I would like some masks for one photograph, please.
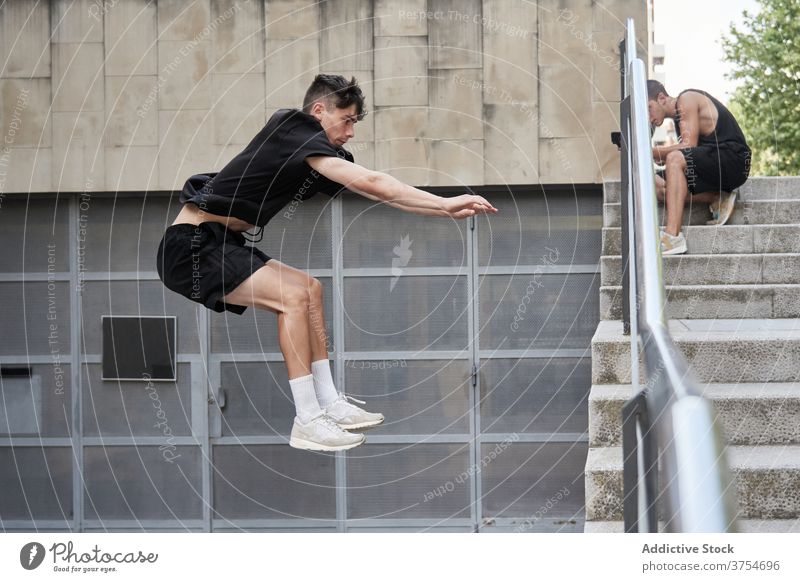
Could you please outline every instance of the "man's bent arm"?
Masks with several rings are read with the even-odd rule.
[[[447,217],[451,215],[445,207],[447,199],[410,186],[385,173],[369,170],[357,164],[333,156],[315,156],[306,158],[306,162],[315,170],[329,179],[340,184],[353,191],[373,200],[380,200],[400,209],[419,214],[431,216]]]

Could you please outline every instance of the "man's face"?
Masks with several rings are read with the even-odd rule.
[[[341,109],[331,105],[327,109],[322,102],[317,102],[312,109],[312,115],[319,120],[324,130],[329,141],[334,145],[338,147],[342,146],[354,136],[354,126],[357,121],[357,108],[356,104]]]
[[[663,94],[659,93],[656,100],[648,100],[648,107],[650,123],[654,126],[661,126],[663,123],[666,116],[666,98]]]

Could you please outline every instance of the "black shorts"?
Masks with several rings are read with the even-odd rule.
[[[245,237],[240,233],[226,229],[224,225],[214,222],[204,222],[199,225],[184,223],[173,225],[167,228],[158,247],[156,264],[159,276],[166,287],[217,312],[230,311],[237,314],[243,313],[247,307],[225,303],[222,298],[233,290],[271,259],[257,248],[245,246]]]
[[[684,156],[686,163],[685,173],[689,192],[693,194],[708,192],[731,192],[743,184],[748,178],[750,167],[750,152],[746,149],[739,150],[703,145],[679,150]],[[664,178],[664,173],[660,170],[659,174]]]

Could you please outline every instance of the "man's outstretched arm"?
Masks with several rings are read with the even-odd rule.
[[[340,158],[329,156],[315,156],[306,158],[306,162],[315,170],[329,179],[342,185],[348,189],[373,200],[383,201],[397,208],[418,214],[443,217],[464,218],[480,213],[494,213],[498,210],[480,195],[465,195],[449,198],[441,197],[410,186],[385,173],[373,171]]]

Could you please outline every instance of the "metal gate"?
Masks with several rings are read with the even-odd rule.
[[[0,519],[5,530],[392,531],[583,531],[583,469],[587,447],[587,397],[590,385],[590,339],[597,324],[602,201],[598,186],[522,189],[490,195],[499,215],[459,221],[413,215],[351,195],[331,200],[322,196],[290,206],[270,222],[260,248],[276,259],[305,270],[323,282],[329,346],[337,386],[387,416],[384,425],[367,433],[367,443],[345,453],[312,453],[287,446],[294,411],[273,314],[249,309],[242,316],[212,313],[165,289],[155,273],[154,256],[161,234],[179,210],[170,195],[58,195],[3,200],[0,227],[3,248],[24,250],[0,257],[2,399],[0,403]],[[174,383],[101,381],[101,315],[176,315],[178,322],[178,380]]]

